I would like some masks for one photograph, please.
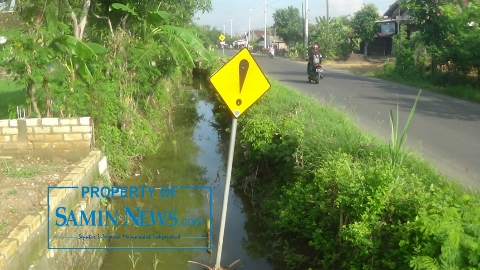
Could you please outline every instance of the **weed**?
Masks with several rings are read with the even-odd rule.
[[[193,261],[187,261],[190,263],[197,264],[202,266],[209,270],[219,270],[234,269],[238,269],[242,267],[244,265],[241,265],[237,268],[232,268],[234,265],[240,262],[239,258],[238,260],[235,261],[227,267],[225,268],[221,267],[217,268],[218,267],[213,268],[201,263]]]
[[[11,208],[10,211],[12,214],[16,214],[18,211],[19,210],[15,208]]]
[[[102,206],[107,207],[109,203],[108,201],[109,200],[105,198],[101,198],[100,203]]]
[[[4,221],[0,221],[0,234],[3,234],[4,231],[8,225],[9,224],[7,220],[2,220]]]
[[[15,195],[19,192],[15,189],[13,189],[6,192],[8,193],[6,194],[11,195]]]
[[[41,174],[45,172],[49,172],[54,171],[57,169],[56,167],[36,165],[31,165],[27,167],[22,165],[15,162],[9,162],[5,160],[2,160],[3,169],[0,176],[16,178],[30,178]]]
[[[392,110],[389,111],[391,131],[391,141],[389,145],[390,161],[391,170],[395,170],[395,174],[398,180],[401,167],[403,166],[404,159],[408,153],[403,153],[403,147],[407,138],[407,133],[417,105],[418,99],[421,93],[421,89],[416,98],[413,106],[410,112],[406,123],[400,138],[398,138],[399,116],[399,108],[398,103],[396,109],[396,122],[393,118]]]
[[[132,263],[132,268],[135,269],[137,264],[138,260],[142,258],[141,257],[140,253],[135,253],[134,255],[133,248],[133,243],[132,246],[132,253],[133,254],[129,255],[130,262]],[[139,256],[135,258],[135,255]]]
[[[155,259],[154,257],[153,264],[154,270],[158,269],[157,268],[157,264],[161,261],[156,258],[156,253],[155,255]]]
[[[174,152],[177,153],[177,141],[175,140],[173,140],[172,143],[174,147]]]

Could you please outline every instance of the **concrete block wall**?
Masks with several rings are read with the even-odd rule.
[[[99,241],[83,241],[76,238],[53,238],[60,236],[84,235],[100,233],[111,234],[109,227],[92,227],[88,226],[78,227],[63,227],[59,229],[54,229],[55,220],[54,213],[57,206],[66,206],[68,211],[74,210],[77,215],[82,206],[86,211],[103,208],[98,198],[81,197],[80,188],[74,189],[54,189],[50,191],[50,240],[47,239],[47,197],[41,203],[43,210],[29,215],[0,243],[0,269],[7,270],[29,269],[33,270],[56,269],[61,270],[73,269],[79,265],[85,266],[81,269],[88,269],[97,270],[101,267],[106,250],[58,250],[46,249],[48,240],[51,247],[85,248],[90,247],[105,247],[106,243]],[[101,175],[109,180],[106,157],[99,151],[91,151],[63,180],[58,186],[103,186],[105,182]]]
[[[62,151],[90,150],[93,145],[93,124],[90,117],[82,117],[78,118],[44,118],[4,120],[0,120],[0,154],[25,154],[34,152],[45,151],[55,152]]]

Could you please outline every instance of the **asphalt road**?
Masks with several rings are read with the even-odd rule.
[[[265,55],[259,55],[253,54],[256,61],[266,75],[317,99],[323,103],[329,103],[346,111],[360,127],[386,141],[390,140],[389,109],[395,113],[397,102],[399,106],[400,131],[402,130],[412,106],[418,93],[419,89],[399,84],[359,75],[352,74],[345,71],[324,67],[325,78],[317,85],[307,81],[306,62],[300,62],[279,58],[271,59]],[[410,125],[407,140],[407,147],[431,162],[443,173],[466,186],[470,186],[476,188],[480,188],[480,131],[480,105],[439,94],[426,90],[422,90],[413,119]],[[237,51],[225,50],[226,55],[234,55]]]

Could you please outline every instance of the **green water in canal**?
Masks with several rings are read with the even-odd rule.
[[[158,250],[109,250],[103,262],[101,270],[121,269],[205,269],[201,266],[187,262],[194,261],[214,267],[216,256],[225,178],[225,159],[228,145],[220,140],[216,130],[210,125],[214,122],[211,102],[208,96],[211,91],[205,89],[201,90],[184,90],[178,97],[178,105],[172,115],[172,127],[156,156],[146,158],[139,173],[124,183],[126,185],[179,187],[178,192],[172,197],[163,198],[157,189],[151,199],[149,195],[142,199],[132,198],[114,198],[114,208],[124,214],[124,206],[128,206],[135,213],[137,207],[143,210],[152,210],[163,213],[167,211],[164,227],[159,222],[154,226],[135,226],[130,219],[129,226],[119,225],[114,233],[119,239],[110,240],[110,247],[156,248]],[[259,245],[252,236],[257,234],[255,226],[245,220],[247,210],[242,204],[240,200],[231,189],[229,200],[228,210],[222,256],[222,266],[227,266],[235,261],[241,259],[235,266],[251,270],[259,269],[267,270],[272,269],[264,257],[247,247]],[[212,213],[212,252],[208,253],[205,249],[208,245],[206,237],[206,224],[210,217]],[[170,210],[176,210],[177,225],[167,226],[175,220],[167,218]],[[127,236],[150,236],[150,239],[137,239],[132,241]],[[196,248],[205,250],[187,250],[183,248]],[[173,235],[175,239],[154,237],[169,237]],[[171,248],[167,250],[160,250],[160,248]],[[163,190],[165,196],[168,190]]]

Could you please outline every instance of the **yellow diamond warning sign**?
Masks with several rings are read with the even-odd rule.
[[[233,114],[236,119],[241,115],[259,99],[271,86],[264,74],[246,47],[238,53],[228,62],[214,74],[210,77],[210,81]]]

